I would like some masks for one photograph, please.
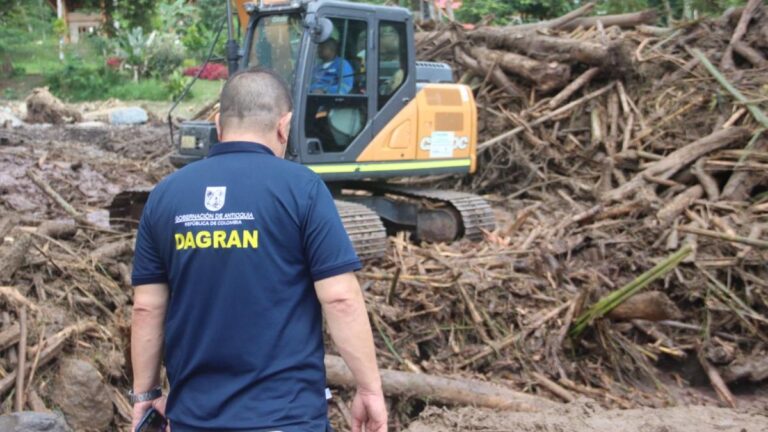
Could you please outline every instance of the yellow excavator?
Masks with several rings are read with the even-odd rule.
[[[493,213],[486,200],[472,193],[416,188],[387,181],[396,178],[452,174],[461,175],[477,171],[477,109],[470,87],[453,83],[453,70],[446,64],[416,61],[413,15],[405,8],[326,0],[258,1],[235,0],[227,5],[227,60],[230,74],[240,69],[256,66],[272,69],[282,76],[291,88],[294,104],[294,113],[286,158],[305,165],[322,177],[334,195],[341,217],[359,256],[365,260],[385,254],[387,232],[410,230],[417,240],[447,242],[461,238],[482,239],[483,231],[496,228]],[[182,123],[172,163],[179,167],[206,157],[210,148],[218,144],[214,123],[208,121],[189,121]],[[113,218],[137,218],[148,191],[127,191],[115,197],[110,209]],[[234,40],[233,7],[237,12],[244,38],[241,46]]]

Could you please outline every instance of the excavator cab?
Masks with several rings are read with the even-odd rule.
[[[313,170],[323,178],[336,198],[341,217],[360,256],[366,258],[381,256],[386,249],[386,233],[409,229],[419,241],[452,241],[462,237],[481,239],[484,231],[495,229],[495,222],[491,207],[481,197],[463,192],[418,189],[387,183],[385,179],[433,175],[473,173],[476,168],[477,111],[470,87],[453,83],[453,73],[448,65],[416,61],[412,16],[406,8],[328,0],[274,1],[247,2],[236,0],[241,26],[247,29],[241,49],[231,56],[230,71],[257,66],[275,70],[291,88],[294,110],[286,157]],[[190,121],[182,123],[176,152],[170,159],[178,167],[205,157],[211,147],[218,145],[215,125],[210,121]],[[124,210],[137,195],[125,194],[113,202],[112,215],[137,214]]]

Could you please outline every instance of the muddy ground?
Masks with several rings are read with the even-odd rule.
[[[761,432],[768,431],[768,417],[757,414],[742,413],[727,409],[712,407],[676,407],[672,408],[616,410],[603,410],[592,402],[577,401],[557,411],[537,413],[502,413],[464,408],[453,411],[430,409],[422,415],[422,419],[415,422],[408,428],[406,432],[493,431],[540,432],[725,432]]]

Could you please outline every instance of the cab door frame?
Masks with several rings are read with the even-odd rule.
[[[367,25],[366,48],[366,95],[330,95],[326,96],[310,95],[309,89],[312,78],[312,68],[318,45],[305,35],[299,62],[304,70],[298,70],[295,98],[294,116],[291,136],[296,138],[296,144],[293,148],[301,164],[313,164],[354,162],[359,154],[364,150],[373,137],[372,119],[376,110],[376,99],[371,94],[376,77],[370,53],[375,52],[373,27],[377,24],[373,10],[365,7],[351,9],[338,7],[332,4],[322,6],[321,2],[317,12],[319,18],[354,20],[363,22]],[[309,148],[305,127],[305,118],[307,114],[307,104],[309,96],[327,98],[331,107],[335,99],[365,97],[367,110],[363,128],[345,150],[340,152],[317,152]]]

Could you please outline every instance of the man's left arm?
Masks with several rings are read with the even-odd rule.
[[[134,299],[131,336],[131,356],[133,375],[133,393],[138,394],[147,392],[160,385],[160,374],[164,335],[164,323],[169,297],[169,289],[166,283],[155,283],[136,286],[134,290]],[[133,428],[146,411],[154,404],[151,402],[139,402],[134,405]],[[155,407],[164,413],[164,407]]]
[[[137,395],[152,390],[160,384],[160,373],[164,336],[164,322],[169,299],[169,288],[165,262],[155,241],[159,238],[151,226],[153,195],[152,194],[144,209],[137,232],[133,264],[132,281],[134,292],[131,338],[131,360],[134,380],[132,390]],[[164,414],[164,398],[153,401],[137,402],[133,408],[133,429],[149,408],[153,406]]]

